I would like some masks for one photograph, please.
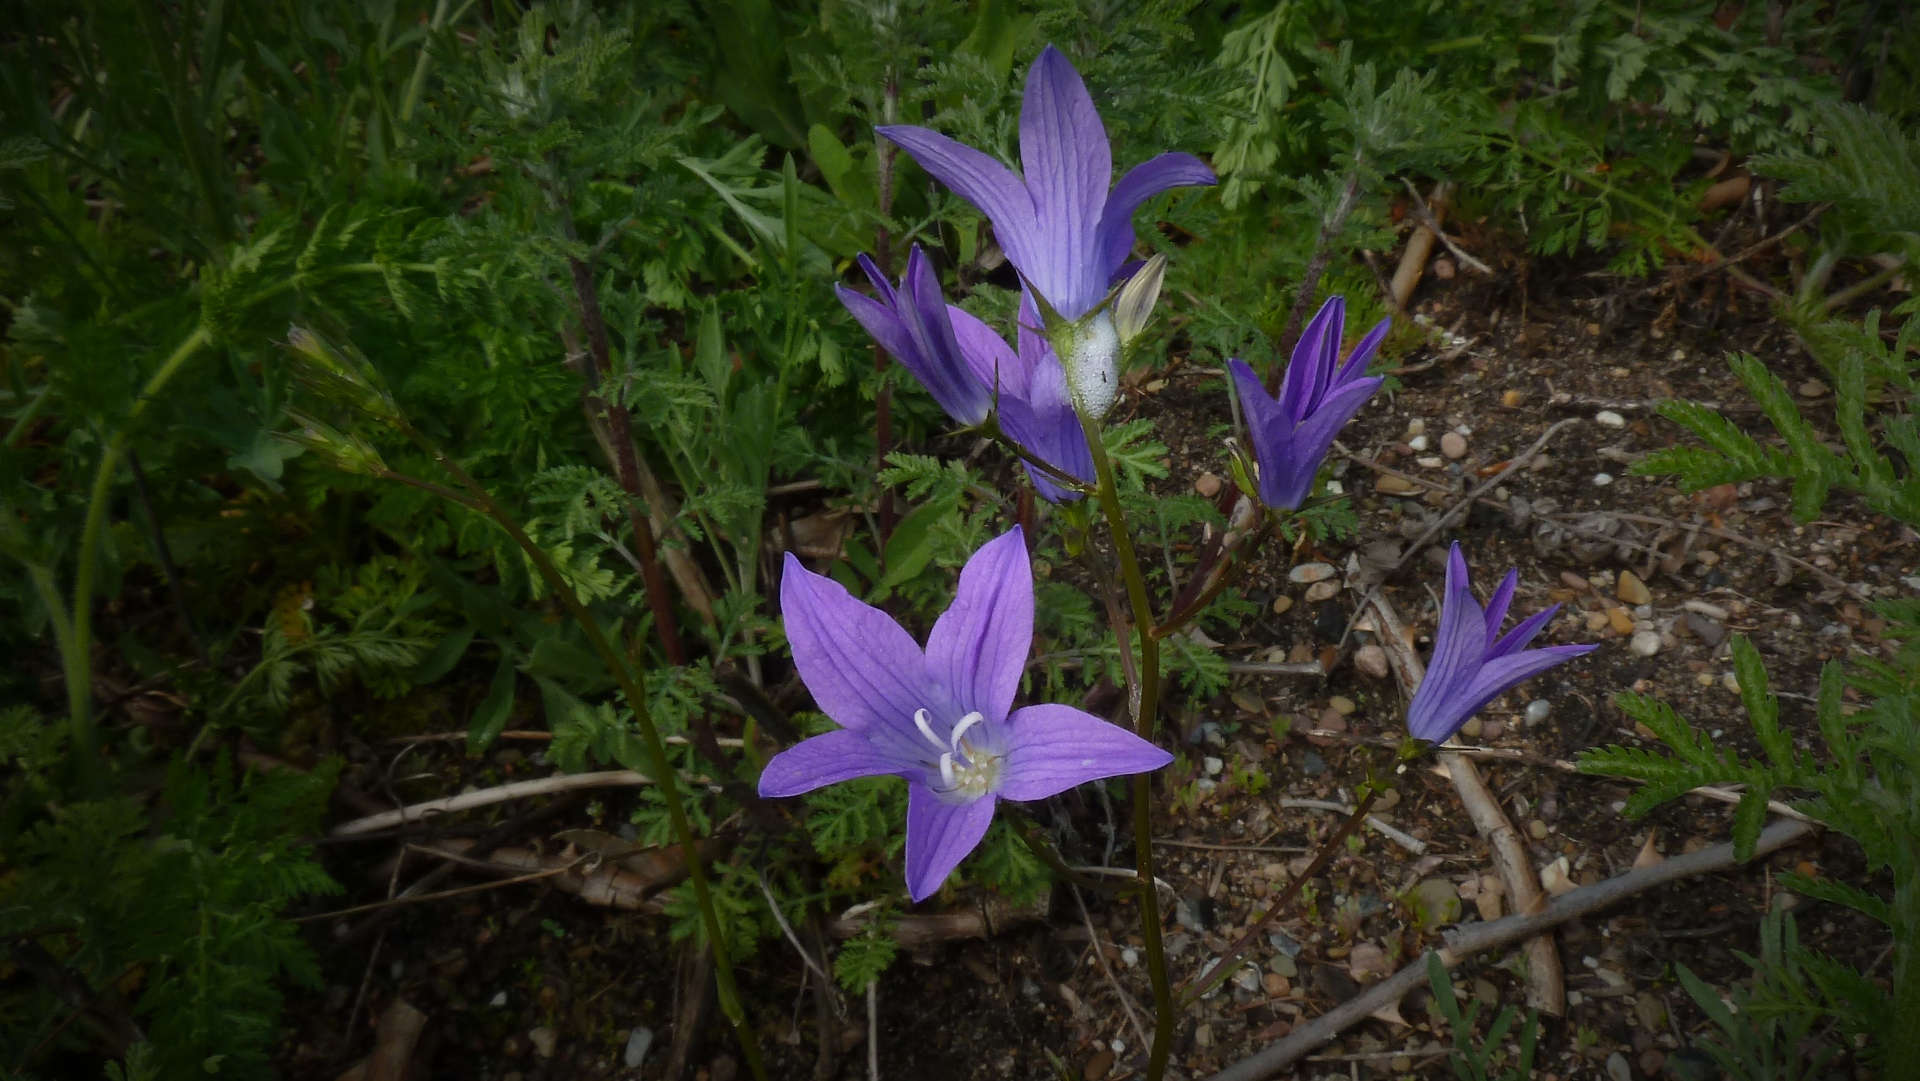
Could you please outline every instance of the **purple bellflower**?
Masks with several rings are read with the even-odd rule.
[[[1499,633],[1516,588],[1518,573],[1510,570],[1483,610],[1470,589],[1467,566],[1459,544],[1453,543],[1449,556],[1444,599],[1430,665],[1408,708],[1408,724],[1412,737],[1438,744],[1450,739],[1474,713],[1500,694],[1540,672],[1597,648],[1592,644],[1525,648],[1558,610],[1557,604],[1522,621],[1503,636]]]
[[[852,778],[893,774],[908,780],[906,883],[915,902],[932,895],[985,835],[998,799],[1040,800],[1091,780],[1160,769],[1172,755],[1116,725],[1070,706],[1052,704],[1010,709],[1032,644],[1034,605],[1031,570],[1022,532],[1018,527],[978,549],[962,570],[954,603],[935,621],[924,650],[888,615],[860,601],[831,579],[810,572],[789,552],[781,584],[781,611],[796,667],[820,709],[841,727],[774,755],[760,776],[759,793],[768,797],[792,796]]]
[[[991,406],[991,368],[985,381],[970,364],[956,337],[936,275],[922,250],[916,245],[910,250],[906,271],[897,290],[891,287],[872,260],[862,253],[858,261],[878,293],[878,300],[836,284],[838,298],[882,347],[888,351],[916,377],[948,415],[963,425],[978,425],[988,416]]]
[[[1216,184],[1215,174],[1191,154],[1168,151],[1132,169],[1115,185],[1108,135],[1082,79],[1062,53],[1048,45],[1029,70],[1020,117],[1021,175],[986,154],[922,126],[879,126],[878,133],[908,152],[927,172],[987,214],[1002,249],[1028,285],[1060,319],[1077,327],[1057,341],[1078,404],[1093,415],[1104,415],[1117,391],[1119,339],[1107,312],[1078,326],[1102,301],[1126,262],[1135,240],[1131,218],[1146,199],[1175,187]]]
[[[1095,476],[1091,453],[1072,403],[1065,370],[1041,334],[1032,329],[1031,310],[1024,302],[1017,332],[1017,354],[992,328],[958,307],[949,308],[954,332],[972,367],[996,385],[1001,428],[1013,441],[1036,455],[1040,460],[1089,484]],[[1052,478],[1029,464],[1028,471],[1038,493],[1052,503],[1069,502],[1080,498],[1080,493],[1060,487]]]
[[[1257,469],[1260,500],[1277,510],[1297,510],[1312,493],[1315,477],[1337,434],[1382,383],[1381,377],[1365,377],[1366,366],[1390,326],[1384,319],[1354,349],[1343,364],[1338,359],[1344,331],[1345,307],[1343,297],[1331,297],[1309,324],[1295,348],[1277,400],[1269,395],[1251,367],[1236,358],[1229,362],[1249,429]]]

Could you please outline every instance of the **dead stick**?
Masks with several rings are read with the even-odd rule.
[[[1519,835],[1480,776],[1470,757],[1442,749],[1437,752],[1438,761],[1445,767],[1476,828],[1490,848],[1498,872],[1518,912],[1534,912],[1544,906],[1545,900]],[[1531,1007],[1558,1017],[1565,1014],[1565,989],[1557,948],[1551,936],[1542,934],[1527,946],[1527,1001]],[[1370,602],[1383,631],[1380,636],[1404,692],[1410,702],[1425,672],[1421,662],[1410,646],[1397,612],[1383,597],[1375,596]]]
[[[1731,843],[1723,843],[1562,894],[1539,913],[1517,915],[1490,922],[1466,925],[1444,935],[1446,946],[1437,952],[1449,969],[1477,954],[1499,949],[1669,883],[1738,866]],[[1313,1050],[1378,1010],[1391,1005],[1425,980],[1424,955],[1388,978],[1292,1032],[1289,1036],[1212,1076],[1206,1081],[1259,1081],[1280,1074]],[[1777,822],[1762,832],[1755,845],[1754,858],[1764,856],[1811,836],[1815,827],[1805,822]]]
[[[653,783],[650,778],[633,771],[618,770],[560,775],[518,782],[423,802],[349,821],[333,828],[329,835],[335,837],[357,836],[420,820],[428,815],[452,813],[512,800],[588,788],[640,786]],[[707,783],[703,778],[693,778],[695,783]]]
[[[1431,224],[1423,224],[1413,232],[1391,282],[1391,297],[1396,308],[1404,309],[1418,283],[1435,242],[1439,229],[1439,219],[1445,216],[1447,194],[1451,186],[1443,182],[1436,185],[1428,199],[1433,211],[1426,217]]]

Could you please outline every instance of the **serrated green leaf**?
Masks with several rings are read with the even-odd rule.
[[[1851,908],[1892,927],[1892,911],[1886,900],[1864,889],[1836,879],[1827,877],[1817,878],[1793,872],[1781,872],[1778,877],[1783,885],[1806,896]]]
[[[1761,746],[1770,761],[1779,769],[1790,770],[1794,764],[1791,738],[1778,725],[1779,699],[1770,692],[1765,666],[1752,642],[1744,635],[1734,635],[1730,644],[1741,700]]]

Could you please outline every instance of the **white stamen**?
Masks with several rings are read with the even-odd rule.
[[[953,757],[952,753],[943,753],[939,760],[939,766],[943,782],[948,788],[952,788],[956,784]]]
[[[954,753],[960,753],[962,736],[974,726],[983,722],[984,718],[980,712],[976,711],[967,714],[955,725],[950,736],[949,745]]]
[[[913,715],[913,721],[919,731],[923,736],[934,748],[939,749],[947,745],[935,735],[930,723],[930,712],[923,708],[915,711]]]

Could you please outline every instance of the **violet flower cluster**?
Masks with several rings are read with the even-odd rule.
[[[1059,51],[1048,45],[1030,68],[1020,115],[1020,176],[989,156],[937,132],[916,126],[882,126],[876,131],[908,152],[926,171],[984,212],[1025,287],[1016,350],[977,319],[943,301],[924,256],[915,248],[899,290],[891,289],[869,259],[860,261],[881,299],[875,301],[841,287],[839,297],[877,340],[916,376],[953,420],[978,425],[997,401],[1003,432],[1047,464],[1084,481],[1092,480],[1092,462],[1075,410],[1103,418],[1118,395],[1120,336],[1104,302],[1110,288],[1124,281],[1135,237],[1131,218],[1147,198],[1175,187],[1216,183],[1213,172],[1192,155],[1170,151],[1141,164],[1113,185],[1111,151],[1105,128],[1079,75]],[[1029,466],[1039,494],[1055,502],[1075,497]]]
[[[1014,346],[976,317],[946,301],[928,256],[916,245],[896,286],[864,254],[859,260],[875,296],[836,286],[840,300],[881,346],[911,372],[952,419],[969,427],[995,421],[1024,453],[1084,482],[1095,476],[1081,418],[1097,424],[1116,399],[1122,339],[1138,333],[1159,291],[1164,259],[1130,268],[1134,213],[1149,196],[1175,187],[1215,183],[1211,170],[1189,154],[1162,153],[1114,183],[1105,128],[1082,81],[1063,55],[1048,46],[1029,71],[1020,119],[1021,173],[932,130],[902,125],[878,128],[936,178],[984,211],[1024,287]],[[915,902],[932,895],[987,832],[998,800],[1040,800],[1085,782],[1160,769],[1173,757],[1139,735],[1068,705],[1012,706],[1033,640],[1034,592],[1025,535],[1018,526],[975,551],[961,572],[955,598],[921,646],[893,619],[787,554],[780,590],[781,611],[796,668],[820,709],[839,727],[774,755],[759,778],[763,797],[793,796],[851,778],[891,775],[907,781],[906,882]],[[1280,512],[1305,505],[1334,438],[1384,382],[1365,373],[1390,324],[1382,320],[1342,357],[1346,304],[1335,296],[1320,309],[1295,347],[1278,396],[1269,395],[1251,368],[1235,358],[1228,366],[1250,433],[1258,500]],[[1453,545],[1431,667],[1407,711],[1411,736],[1440,744],[1504,690],[1594,646],[1527,647],[1557,610],[1550,607],[1500,635],[1519,577],[1510,570],[1484,609],[1473,597],[1459,545]],[[1028,463],[1035,490],[1055,503],[1080,497]]]

